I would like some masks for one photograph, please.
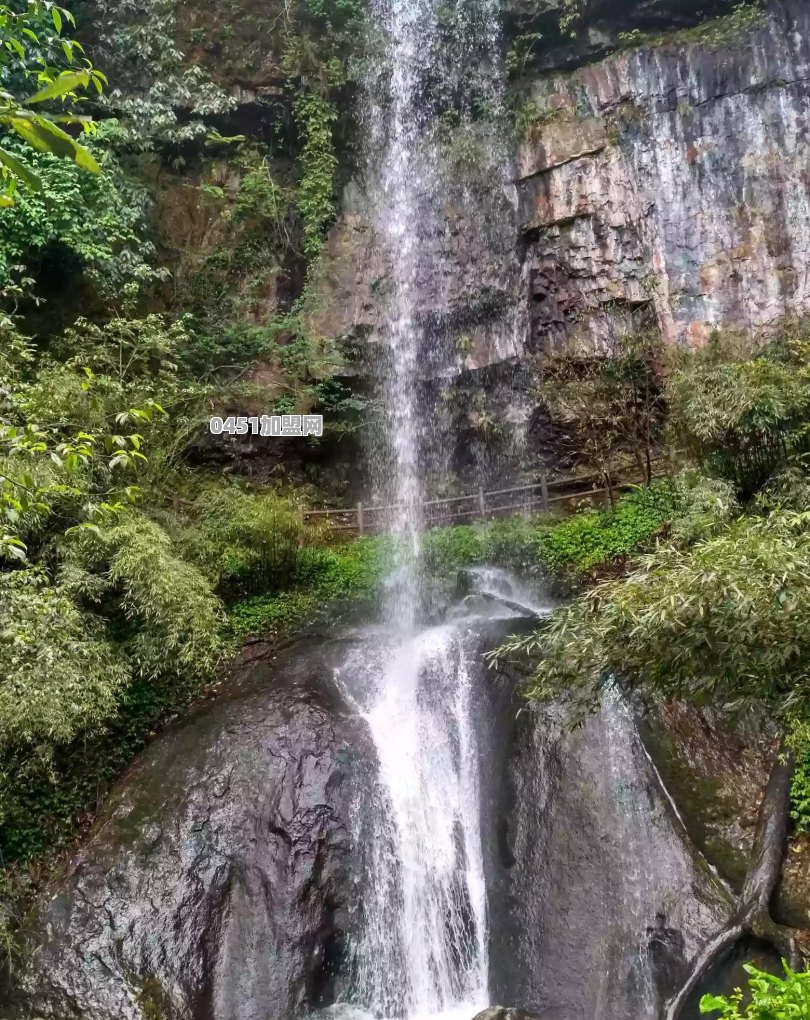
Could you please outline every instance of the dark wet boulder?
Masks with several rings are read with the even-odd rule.
[[[490,991],[501,1000],[516,1001],[546,1020],[622,1020],[631,1016],[656,1016],[704,939],[727,914],[731,899],[691,844],[645,752],[630,709],[612,693],[583,728],[572,731],[565,709],[554,705],[525,709],[515,720],[508,756],[503,759],[501,787],[487,791],[497,806],[496,824],[489,841]]]
[[[32,919],[27,963],[16,977],[15,1004],[18,1014],[89,1020],[279,1020],[334,1001],[334,982],[345,940],[351,935],[353,891],[348,820],[353,797],[372,758],[363,722],[352,716],[331,684],[331,670],[324,652],[299,652],[283,663],[257,662],[247,668],[241,691],[211,706],[178,730],[155,741],[113,793],[93,836]]]

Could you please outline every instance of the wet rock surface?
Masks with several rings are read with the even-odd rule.
[[[671,701],[645,714],[641,722],[641,732],[646,747],[675,803],[692,840],[723,878],[738,890],[746,873],[760,802],[776,748],[773,732],[768,738],[760,719],[734,725],[714,712]]]
[[[524,1010],[515,1008],[508,1008],[500,1006],[493,1006],[478,1013],[472,1020],[540,1020],[537,1014],[529,1013]]]
[[[620,705],[609,705],[581,731],[568,733],[558,709],[520,714],[510,754],[504,761],[490,896],[491,920],[490,967],[492,995],[517,1002],[548,1020],[591,1020],[595,1016],[622,1018],[633,1015],[651,1015],[678,986],[688,960],[726,912],[731,899],[692,845],[674,813],[644,752],[633,721]]]
[[[16,979],[16,1007],[22,1015],[93,1020],[133,1020],[147,1017],[231,1020],[285,1020],[307,1008],[332,1002],[334,969],[351,926],[352,885],[348,815],[350,802],[373,756],[363,724],[349,713],[330,683],[329,646],[319,651],[298,649],[273,663],[262,657],[244,669],[240,690],[153,744],[114,792],[94,834],[37,916],[30,920],[29,959]]]
[[[732,722],[713,712],[678,703],[667,703],[644,715],[639,727],[646,747],[678,809],[691,839],[721,876],[738,892],[747,869],[761,797],[778,747],[778,730],[759,716]],[[775,919],[791,928],[810,929],[810,836],[793,832],[787,846],[781,877],[772,906]]]

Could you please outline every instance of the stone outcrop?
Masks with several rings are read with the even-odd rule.
[[[715,327],[767,330],[785,316],[810,310],[810,277],[807,270],[810,241],[810,184],[807,116],[810,105],[810,7],[801,0],[775,0],[764,23],[752,32],[719,31],[716,41],[694,42],[688,34],[621,51],[593,65],[533,81],[525,93],[538,118],[517,155],[520,229],[526,239],[532,321],[531,347],[539,348],[579,333],[597,341],[601,331],[654,315],[668,341],[701,344]]]
[[[462,193],[470,182],[451,167],[443,167],[446,182],[432,228],[419,238],[419,270],[413,292],[417,297],[416,316],[427,327],[456,338],[459,368],[475,369],[513,359],[523,354],[523,305],[513,189],[505,168],[479,150],[482,166],[464,168],[466,174],[490,173],[487,192],[472,197]],[[399,253],[386,250],[381,233],[370,216],[371,203],[357,180],[345,189],[340,215],[328,239],[314,278],[313,297],[306,309],[306,322],[315,335],[354,337],[371,343],[368,358],[377,359],[381,326],[391,314],[388,302],[393,287],[392,270]],[[424,366],[427,375],[434,367],[438,375],[445,366]],[[357,369],[366,371],[361,359]]]
[[[644,715],[640,728],[646,747],[676,805],[689,835],[711,866],[738,892],[742,887],[754,841],[758,809],[778,747],[778,732],[755,716],[733,725],[713,711],[670,702]],[[810,836],[794,832],[789,843],[773,905],[774,918],[781,923],[798,929],[810,929]]]
[[[435,234],[420,241],[429,278],[419,283],[423,314],[455,329],[466,348],[460,362],[469,371],[526,357],[559,344],[597,346],[609,336],[657,325],[670,343],[702,344],[716,327],[750,329],[766,333],[786,316],[810,311],[810,193],[808,119],[810,104],[810,7],[801,0],[771,0],[767,16],[752,26],[732,17],[694,29],[698,16],[728,13],[730,4],[591,3],[575,40],[551,31],[564,9],[558,0],[517,0],[507,5],[507,35],[538,31],[543,35],[534,65],[514,87],[512,102],[531,125],[515,151],[516,210],[494,164],[440,170],[445,204]],[[359,180],[345,191],[342,211],[326,246],[309,321],[315,332],[374,340],[385,309],[392,254],[381,251]],[[490,173],[488,195],[476,198],[469,177]],[[628,40],[618,36],[635,28],[660,34]]]
[[[351,717],[330,685],[325,653],[299,654],[281,665],[261,659],[242,673],[244,689],[153,744],[112,795],[94,833],[37,916],[28,922],[30,957],[17,977],[17,1007],[24,1015],[91,1020],[142,1020],[155,1017],[209,1020],[282,1020],[333,1000],[332,985],[344,938],[351,933],[352,882],[348,860],[350,840],[347,821],[354,784],[370,754],[364,725]]]

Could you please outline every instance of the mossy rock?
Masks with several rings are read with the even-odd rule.
[[[755,827],[761,792],[766,782],[773,748],[770,741],[753,739],[711,713],[677,703],[668,703],[647,714],[641,722],[641,732],[649,753],[693,841],[706,859],[733,888],[739,890],[745,875]]]

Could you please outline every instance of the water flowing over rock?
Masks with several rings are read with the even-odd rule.
[[[375,650],[366,644],[347,670],[358,703],[368,723],[380,762],[379,781],[374,797],[357,816],[356,845],[365,848],[364,934],[358,949],[358,998],[376,1016],[426,1016],[452,1009],[472,1010],[487,1003],[486,884],[483,861],[479,783],[480,764],[475,721],[482,708],[482,692],[475,690],[477,635],[462,621],[402,635],[382,635]]]
[[[612,700],[582,734],[566,734],[559,711],[515,714],[522,704],[513,683],[488,669],[482,655],[520,620],[496,601],[472,605],[444,624],[403,635],[379,625],[297,646],[275,662],[260,655],[232,694],[155,742],[115,791],[94,834],[27,925],[30,955],[16,979],[18,1015],[95,1020],[271,1020],[373,1020],[377,1018],[468,1020],[492,1001],[511,1001],[546,1020],[657,1020],[659,1005],[685,966],[687,957],[725,908],[726,892],[689,843],[642,746],[629,712]],[[479,578],[490,588],[507,586],[501,572],[482,571]],[[527,596],[512,584],[512,597]]]
[[[799,0],[777,0],[747,49],[684,42],[624,51],[588,67],[542,75],[523,85],[539,116],[511,166],[495,0],[472,0],[451,10],[439,0],[372,0],[361,94],[362,164],[318,269],[319,301],[302,313],[315,331],[364,339],[367,372],[384,413],[372,455],[375,499],[399,507],[392,517],[399,553],[379,623],[244,665],[241,686],[153,744],[116,788],[88,842],[25,925],[30,953],[14,979],[19,1014],[66,1020],[527,1020],[657,1020],[699,944],[728,914],[731,895],[695,847],[642,742],[630,710],[612,692],[584,730],[569,734],[561,708],[529,709],[514,682],[489,669],[482,656],[510,629],[532,624],[551,607],[497,570],[472,570],[461,580],[457,603],[436,626],[421,621],[420,503],[447,483],[466,435],[446,405],[461,392],[467,421],[481,411],[464,384],[558,343],[598,344],[608,330],[630,331],[657,319],[668,339],[701,342],[715,324],[766,327],[786,311],[810,309],[807,112],[810,107],[810,8]],[[514,0],[510,18],[559,17],[564,0]],[[504,420],[524,414],[508,385],[494,386]],[[670,2],[639,3],[656,23]],[[586,51],[605,52],[605,36],[594,28]]]
[[[608,695],[599,714],[581,731],[566,733],[564,714],[553,708],[521,716],[509,759],[505,760],[496,835],[496,858],[490,880],[491,920],[490,987],[493,998],[515,1000],[549,1020],[623,1020],[627,1017],[656,1020],[665,998],[675,990],[687,961],[723,915],[731,896],[692,846],[644,750],[629,710],[613,695]]]
[[[535,1014],[529,1013],[521,1009],[515,1009],[496,1006],[487,1009],[478,1014],[473,1020],[540,1020]]]
[[[417,555],[421,503],[428,488],[448,472],[452,427],[443,403],[451,380],[462,371],[464,356],[458,348],[463,335],[479,325],[490,340],[507,336],[505,355],[514,355],[515,319],[522,309],[514,298],[519,269],[515,248],[514,215],[515,196],[509,173],[509,154],[499,129],[504,116],[498,9],[493,0],[473,0],[450,11],[435,0],[396,0],[371,4],[361,118],[364,160],[362,182],[371,250],[365,258],[350,250],[350,272],[369,274],[363,306],[370,309],[371,373],[386,413],[371,459],[376,493],[383,504],[398,504],[393,529],[408,538],[405,548],[410,559]],[[482,163],[483,177],[477,190],[463,173],[454,173],[454,161],[467,159],[470,149]],[[400,623],[413,611],[414,593],[403,591],[396,611]],[[403,585],[414,575],[403,561]],[[487,107],[488,117],[477,116],[478,107]],[[465,336],[465,345],[475,347],[473,336]]]

